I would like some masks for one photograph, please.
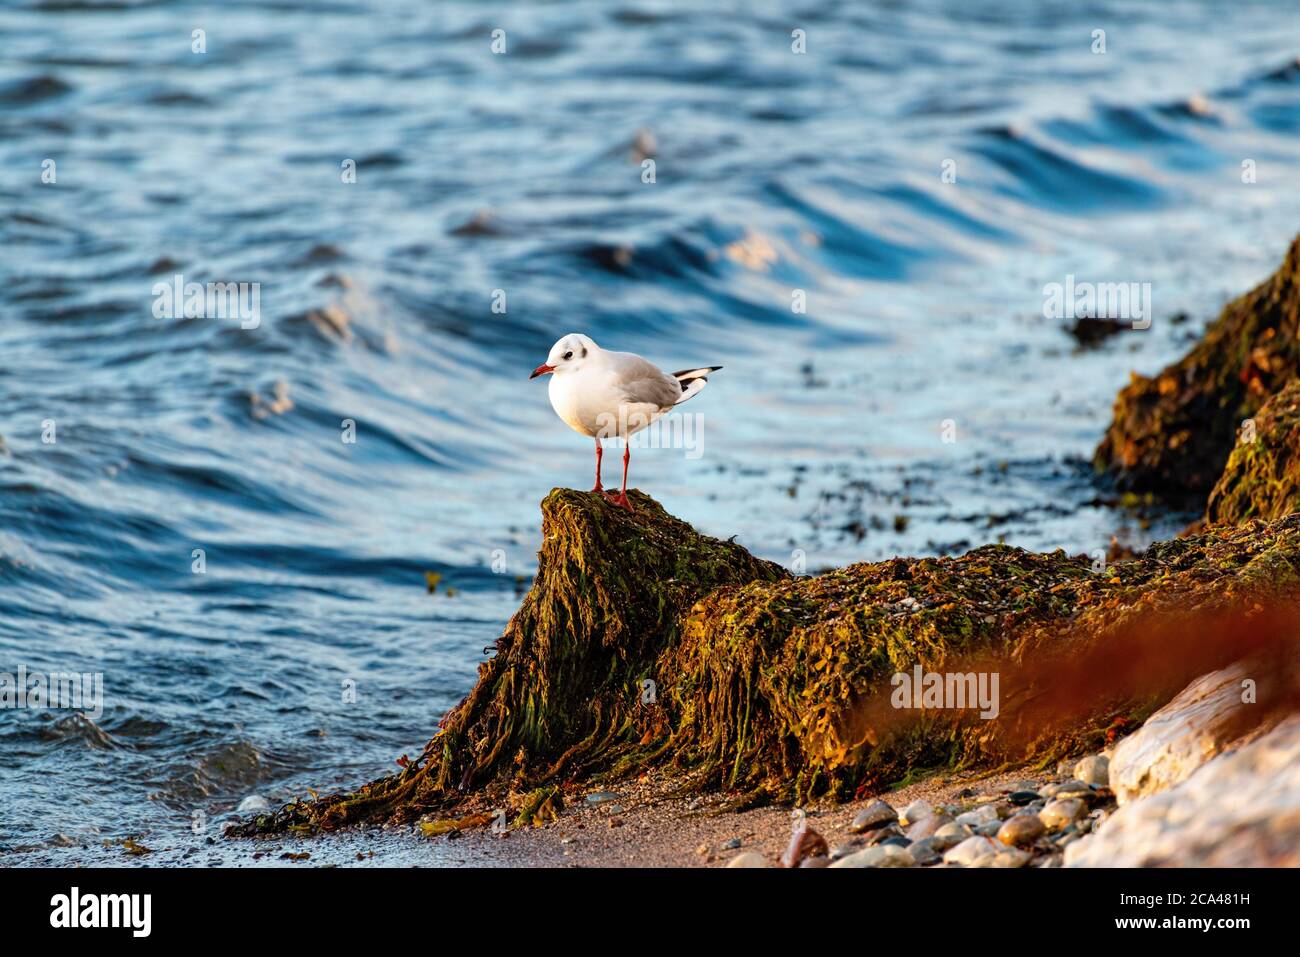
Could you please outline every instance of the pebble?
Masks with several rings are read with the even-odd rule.
[[[598,791],[587,794],[584,800],[589,804],[595,805],[620,799],[623,796],[615,792],[605,791]]]
[[[973,835],[973,830],[967,823],[953,822],[940,827],[932,836],[926,838],[938,852],[943,852],[957,845]]]
[[[1075,840],[1079,839],[1081,835],[1076,825],[1070,824],[1064,828],[1051,838],[1058,847],[1063,847]]]
[[[942,859],[942,854],[935,848],[932,837],[912,843],[907,849],[916,864],[922,866],[938,862]]]
[[[979,836],[971,836],[946,852],[943,858],[945,863],[963,866],[974,866],[976,862],[985,857],[990,857],[1000,849],[990,838]]]
[[[258,812],[270,810],[270,803],[265,797],[254,794],[246,797],[239,805],[236,809],[238,813],[243,813]]]
[[[823,855],[811,857],[805,859],[799,864],[799,868],[823,868],[829,866],[830,862],[830,857]]]
[[[1064,782],[1050,784],[1040,790],[1041,796],[1048,798],[1054,798],[1069,793],[1077,794],[1091,791],[1088,785],[1081,781],[1075,780],[1069,780]]]
[[[729,860],[725,866],[727,868],[765,868],[769,866],[764,856],[760,853],[753,851],[747,851],[735,856]]]
[[[942,813],[935,813],[919,820],[908,828],[906,834],[908,838],[914,841],[930,837],[945,825],[954,822],[949,815]]]
[[[1017,868],[1025,866],[1031,859],[1031,854],[1018,848],[1006,847],[987,857],[981,859],[976,866],[984,866],[996,868]]]
[[[1109,758],[1101,753],[1083,758],[1076,765],[1074,769],[1074,777],[1086,783],[1101,786],[1109,786]]]
[[[956,816],[955,822],[968,825],[973,828],[983,824],[999,820],[996,808],[991,804],[986,804]]]
[[[865,845],[869,846],[882,843],[892,837],[904,837],[904,832],[895,824],[890,824],[883,827],[867,832],[864,841]]]
[[[805,823],[792,833],[790,843],[780,860],[780,866],[787,868],[796,868],[806,857],[829,856],[829,847],[824,837]]]
[[[933,816],[935,812],[931,805],[926,801],[918,799],[907,806],[899,815],[899,822],[905,825],[911,825],[927,817]]]
[[[898,820],[899,816],[896,810],[883,800],[877,800],[857,813],[849,829],[853,833],[860,833],[882,827]]]
[[[891,845],[891,846],[906,847],[912,843],[909,839],[903,836],[895,836],[881,842],[880,841],[880,846]]]
[[[1033,790],[1018,790],[1010,794],[1008,799],[1013,805],[1020,806],[1024,806],[1040,798],[1040,794]]]
[[[1039,818],[1049,831],[1057,831],[1062,829],[1084,815],[1085,807],[1084,802],[1076,798],[1055,799],[1039,812]]]
[[[830,856],[832,861],[842,858],[854,853],[860,849],[860,845],[853,843],[845,843],[837,846],[831,851]]]
[[[989,837],[995,837],[1001,828],[1002,820],[995,820],[981,825],[974,829],[976,834]]]
[[[1046,832],[1046,826],[1037,815],[1029,814],[1018,814],[1012,816],[1002,823],[997,834],[997,840],[1006,845],[1023,845],[1032,843]]]
[[[740,848],[742,844],[741,839],[733,837],[725,842],[720,847],[721,850],[732,850]]]
[[[906,867],[915,866],[915,862],[909,850],[892,844],[882,844],[856,852],[830,864],[831,868],[851,868]]]

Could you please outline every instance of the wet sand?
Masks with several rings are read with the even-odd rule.
[[[421,837],[409,828],[361,830],[311,839],[279,840],[219,840],[210,853],[224,866],[463,866],[486,867],[721,867],[740,852],[758,851],[774,865],[788,844],[792,830],[792,809],[785,807],[766,807],[740,812],[724,810],[729,796],[719,794],[690,797],[671,796],[669,780],[633,781],[610,789],[577,789],[566,795],[566,805],[559,819],[540,827],[511,829],[505,837],[485,829],[465,831],[456,836]],[[1024,781],[1042,781],[1056,775],[1024,769],[988,777],[972,773],[939,774],[903,788],[877,795],[899,809],[919,798],[935,804],[971,804],[980,797],[1014,789]],[[831,849],[857,838],[848,830],[855,814],[873,798],[839,804],[815,803],[803,808],[811,826],[825,837]],[[310,859],[284,859],[282,854],[311,853]],[[188,863],[204,863],[192,855]]]

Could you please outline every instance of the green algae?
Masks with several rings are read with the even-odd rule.
[[[1269,399],[1242,431],[1219,480],[1209,496],[1205,520],[1210,523],[1238,523],[1251,518],[1274,520],[1300,509],[1300,379],[1289,384]]]

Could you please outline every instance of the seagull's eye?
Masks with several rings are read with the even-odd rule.
[[[566,352],[563,357],[563,359],[567,360],[572,358],[573,354],[571,350],[570,352]]]

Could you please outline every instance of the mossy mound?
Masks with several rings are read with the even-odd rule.
[[[1207,504],[1206,521],[1210,523],[1237,523],[1251,518],[1278,519],[1300,509],[1300,380],[1294,380],[1267,401],[1256,415],[1246,423]]]
[[[1097,467],[1114,471],[1122,487],[1149,490],[1172,497],[1203,497],[1216,483],[1231,452],[1240,422],[1256,414],[1267,399],[1296,376],[1300,355],[1300,242],[1297,238],[1277,272],[1258,287],[1228,304],[1190,353],[1152,378],[1135,374],[1116,400],[1113,420],[1094,456]]]
[[[816,577],[795,578],[732,543],[702,536],[638,492],[630,515],[589,494],[556,489],[542,503],[544,541],[536,580],[467,698],[447,715],[419,760],[354,792],[293,804],[227,831],[237,835],[330,829],[367,821],[403,821],[476,803],[479,814],[450,820],[482,822],[485,796],[510,804],[524,821],[554,815],[555,789],[576,780],[611,779],[654,767],[676,774],[683,788],[727,790],[741,803],[862,794],[938,766],[981,766],[1057,756],[1100,745],[1113,718],[1143,716],[1196,676],[1241,654],[1243,645],[1278,630],[1255,625],[1246,635],[1191,623],[1300,597],[1300,515],[1269,525],[1258,522],[1156,545],[1140,558],[1096,569],[1086,557],[986,545],[962,557],[859,564]],[[971,711],[901,711],[892,704],[893,676],[916,668],[1001,675],[1000,716],[983,721]]]
[[[419,758],[400,773],[365,786],[357,792],[289,806],[242,829],[244,833],[300,827],[325,830],[376,817],[408,818],[453,802],[460,796],[485,785],[533,788],[570,777],[632,764],[666,738],[667,721],[659,702],[656,662],[663,649],[675,643],[684,615],[698,598],[722,584],[787,577],[781,566],[755,558],[740,545],[703,536],[639,491],[628,492],[636,511],[629,513],[590,493],[555,488],[541,503],[543,541],[534,585],[496,643],[497,655],[479,666],[478,681],[468,697],[442,719],[439,731]]]
[[[1194,677],[1240,653],[1236,631],[1207,623],[1214,618],[1300,595],[1300,520],[1299,516],[1286,524],[1250,526],[1156,545],[1140,558],[1096,570],[1085,556],[1031,553],[1005,546],[984,546],[962,557],[859,564],[818,577],[720,588],[697,604],[686,621],[682,644],[666,658],[679,715],[673,740],[679,766],[709,769],[708,785],[793,801],[824,794],[843,799],[902,780],[921,769],[1051,760],[1105,743],[1106,732],[1116,718],[1142,717]],[[925,672],[999,673],[1002,711],[987,722],[969,712],[901,712],[891,704],[892,677],[920,666]],[[1199,620],[1208,625],[1196,639],[1187,641],[1183,630]],[[1282,636],[1260,632],[1261,643]]]

